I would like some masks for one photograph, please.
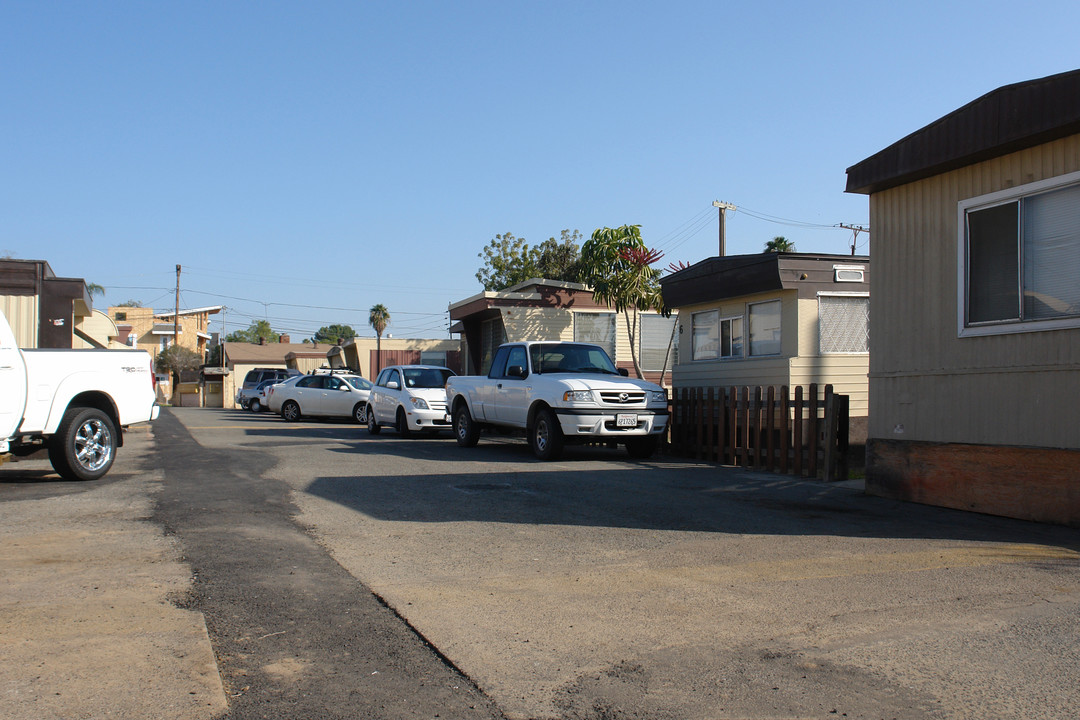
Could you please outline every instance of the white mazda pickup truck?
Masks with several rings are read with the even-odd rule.
[[[631,457],[648,458],[655,452],[668,423],[667,393],[659,385],[626,377],[626,372],[617,369],[602,347],[590,344],[566,342],[525,342],[502,344],[496,352],[488,376],[452,376],[446,384],[447,405],[458,445],[465,447],[476,446],[482,428],[524,430],[534,455],[542,461],[558,458],[566,442],[583,441],[624,443]]]
[[[51,464],[58,474],[69,480],[93,480],[104,476],[113,464],[117,448],[123,444],[122,428],[157,418],[160,409],[156,406],[150,355],[142,350],[52,349],[21,350],[5,316],[0,312],[0,456],[27,454],[46,446]]]

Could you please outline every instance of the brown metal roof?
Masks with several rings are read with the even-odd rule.
[[[660,279],[664,300],[669,308],[678,308],[696,304],[786,289],[798,289],[800,297],[815,297],[817,292],[831,290],[864,291],[869,289],[869,257],[826,254],[762,252],[764,253],[712,257]],[[865,284],[845,284],[839,287],[834,280],[833,265],[860,265],[865,267]]]
[[[847,169],[847,192],[869,194],[918,180],[1074,134],[1080,133],[1080,69],[1042,78],[1004,86],[981,97]]]

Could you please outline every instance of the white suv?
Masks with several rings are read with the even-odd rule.
[[[414,429],[433,433],[443,429],[450,430],[452,423],[447,409],[445,387],[447,379],[456,373],[445,367],[418,365],[389,366],[381,371],[371,392],[367,420],[368,432],[373,435],[378,434],[382,425],[392,425],[403,436],[408,436]]]

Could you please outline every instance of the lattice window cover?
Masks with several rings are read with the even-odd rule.
[[[822,354],[857,353],[869,353],[869,297],[819,296],[819,326],[820,348]]]

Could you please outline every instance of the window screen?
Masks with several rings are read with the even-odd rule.
[[[869,297],[819,296],[819,336],[820,350],[821,354],[844,353],[869,353]]]
[[[640,315],[639,341],[640,349],[639,358],[643,370],[660,371],[666,368],[670,370],[676,362],[677,350],[677,343],[674,337],[677,325],[677,316],[665,317],[658,315]]]

